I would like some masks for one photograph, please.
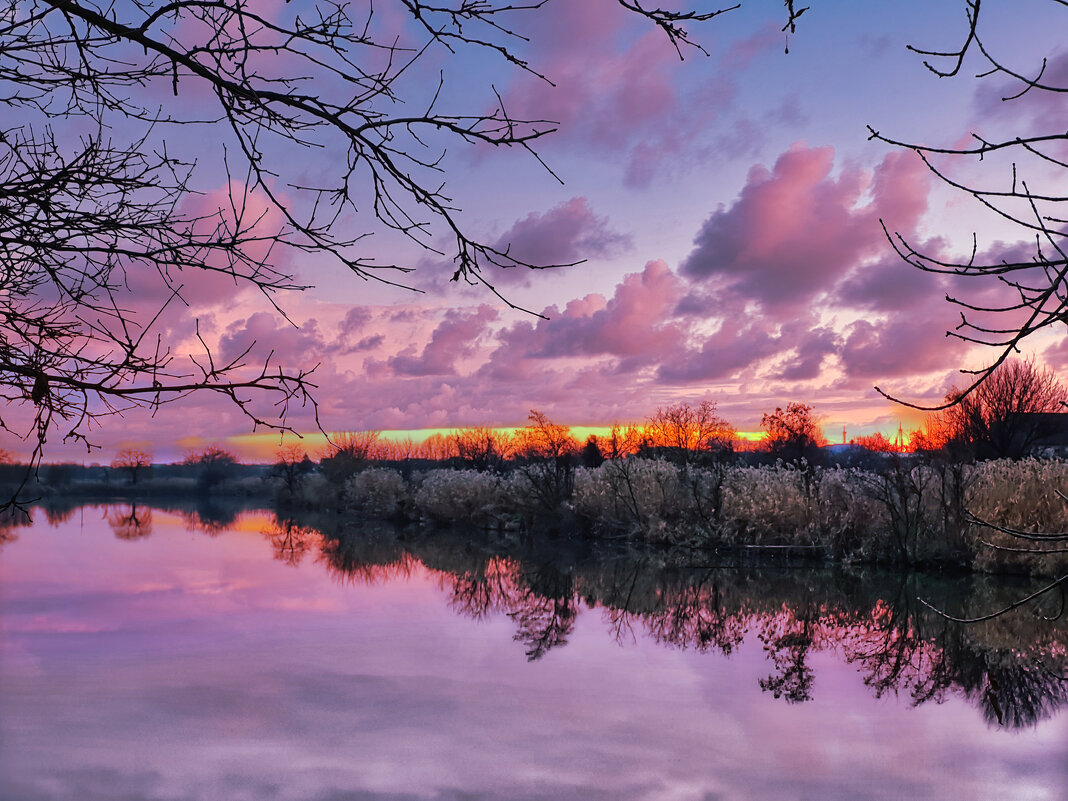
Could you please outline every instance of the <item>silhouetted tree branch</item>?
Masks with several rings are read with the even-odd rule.
[[[964,400],[1016,352],[1027,337],[1068,322],[1068,254],[1064,251],[1068,225],[1063,208],[1068,198],[1057,186],[1068,166],[1063,148],[1068,136],[1063,130],[992,138],[973,132],[971,145],[938,146],[895,139],[869,127],[870,138],[914,152],[941,183],[977,201],[997,219],[1018,228],[1024,243],[1031,242],[1027,256],[1008,249],[1002,254],[981,254],[976,236],[969,257],[957,259],[915,244],[885,228],[889,241],[902,259],[919,270],[939,275],[981,279],[984,286],[995,280],[1003,289],[1002,299],[980,305],[948,294],[946,300],[960,309],[960,324],[946,334],[967,343],[993,348],[994,358],[983,368],[961,371],[973,377],[965,388],[934,407],[897,399],[877,388],[882,395],[916,409],[943,410]],[[1048,57],[1042,57],[1040,65],[1030,69],[1014,67],[986,43],[980,0],[965,1],[967,28],[962,46],[948,52],[909,47],[926,58],[924,65],[939,78],[958,76],[968,58],[980,62],[978,78],[1006,80],[1011,88],[1000,100],[1009,103],[1029,94],[1059,95],[1068,92],[1068,86],[1058,83]],[[981,165],[987,171],[1002,171],[1000,180],[973,177],[960,170],[970,164]],[[1050,189],[1039,188],[1041,178]],[[1032,182],[1022,176],[1031,172]],[[1050,0],[1065,7],[1063,0]]]
[[[255,425],[286,430],[293,403],[315,409],[310,365],[292,367],[248,348],[237,357],[219,360],[198,330],[193,351],[165,331],[161,318],[190,300],[188,288],[209,273],[229,278],[235,290],[253,287],[284,317],[279,296],[305,288],[284,265],[295,256],[324,259],[361,278],[406,285],[410,267],[376,262],[364,240],[377,230],[396,233],[452,261],[454,280],[484,285],[496,294],[487,272],[497,267],[560,267],[522,261],[505,246],[473,238],[445,184],[444,154],[451,143],[516,148],[538,158],[532,146],[557,127],[548,120],[514,118],[491,86],[492,102],[475,114],[444,108],[445,72],[426,97],[412,97],[408,75],[425,59],[472,50],[489,52],[514,67],[538,74],[517,52],[524,22],[545,4],[403,0],[402,29],[391,31],[370,2],[295,4],[269,8],[247,2],[92,0],[36,0],[0,8],[0,396],[12,408],[32,409],[32,424],[0,416],[0,426],[36,442],[35,462],[50,433],[83,442],[94,420],[137,407],[154,408],[192,393],[214,392],[231,400]],[[663,10],[621,0],[619,6],[661,28],[677,50],[696,46],[689,27],[728,11]],[[311,152],[325,153],[331,170],[307,169]]]

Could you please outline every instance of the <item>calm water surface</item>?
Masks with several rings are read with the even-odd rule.
[[[223,522],[191,513],[114,506],[35,515],[33,525],[0,529],[0,644],[0,799],[98,801],[445,799],[1068,799],[1068,728],[1064,625],[1044,623],[1029,613],[961,630],[915,603],[917,593],[963,612],[992,607],[1021,588],[973,581],[928,582],[889,575],[784,569],[726,568],[655,554],[599,554],[521,543],[489,544],[437,535],[283,525],[268,513],[245,513]]]

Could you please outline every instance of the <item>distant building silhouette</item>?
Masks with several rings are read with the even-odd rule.
[[[1014,429],[1024,432],[1029,440],[1027,449],[1027,453],[1055,456],[1062,458],[1068,457],[1068,413],[1063,412],[1041,413],[1032,413],[1012,414],[1010,423]]]

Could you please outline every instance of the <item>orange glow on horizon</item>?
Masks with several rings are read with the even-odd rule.
[[[184,450],[193,450],[215,442],[234,451],[241,462],[249,464],[265,464],[275,462],[280,447],[295,445],[305,450],[312,459],[318,459],[329,451],[328,437],[320,432],[304,432],[300,437],[290,434],[280,437],[277,432],[247,434],[213,439],[190,437],[179,440],[175,445]],[[398,452],[403,453],[408,446],[415,448],[429,444],[427,458],[453,434],[471,427],[452,427],[403,430],[383,430],[379,432],[379,441],[387,452],[384,457],[389,458],[390,445],[399,446]],[[917,445],[929,447],[939,444],[923,424],[913,427],[902,424],[903,440],[901,450],[908,452],[916,449]],[[591,435],[600,441],[611,439],[613,425],[582,425],[570,427],[570,433],[580,443],[585,443]],[[895,429],[891,431],[878,430],[866,435],[849,436],[847,442],[869,448],[882,435],[890,444],[896,444],[899,432]],[[735,431],[735,446],[741,450],[751,449],[766,439],[766,431]],[[523,427],[493,427],[488,430],[506,441],[512,439]],[[618,429],[630,428],[647,436],[645,422],[628,425],[619,425]],[[838,436],[827,436],[829,444],[841,444],[841,428],[837,428]]]

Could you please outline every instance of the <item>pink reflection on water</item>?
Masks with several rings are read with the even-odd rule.
[[[664,647],[638,620],[630,638],[617,638],[611,612],[572,604],[566,644],[529,663],[529,641],[516,642],[516,614],[527,595],[513,561],[492,559],[478,576],[431,569],[409,557],[377,572],[369,562],[353,573],[340,573],[341,554],[311,548],[297,563],[279,556],[273,517],[243,517],[235,529],[210,538],[179,516],[155,510],[151,536],[133,541],[116,539],[100,510],[89,510],[56,526],[27,529],[0,554],[3,643],[0,658],[0,797],[24,799],[161,799],[510,798],[730,799],[799,798],[1063,798],[1068,790],[1068,724],[1063,713],[1015,734],[987,726],[977,711],[957,697],[917,708],[891,694],[875,700],[857,670],[830,647],[811,653],[812,701],[789,705],[758,688],[773,667],[754,629],[733,646],[729,657],[692,647]],[[769,621],[765,640],[784,637],[804,625],[787,610]],[[829,641],[833,627],[824,619],[810,632]],[[559,609],[540,606],[551,623]]]

